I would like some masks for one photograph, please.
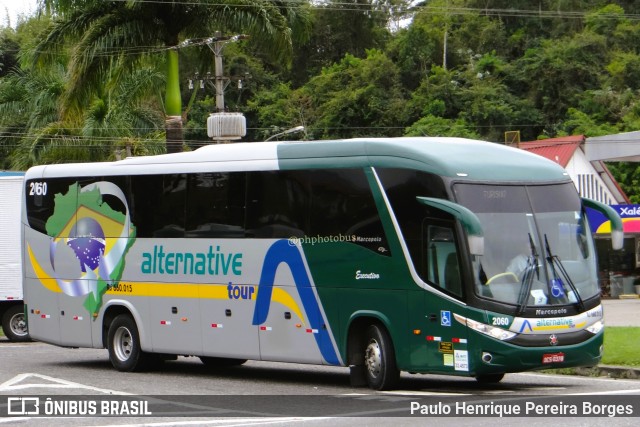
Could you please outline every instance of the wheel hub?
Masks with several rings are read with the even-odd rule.
[[[114,352],[119,361],[127,361],[131,355],[132,351],[132,344],[133,340],[130,332],[126,327],[121,327],[117,329],[114,335],[113,342],[113,346]]]
[[[380,374],[382,362],[381,357],[381,352],[379,343],[375,339],[371,339],[365,351],[365,364],[369,373],[371,377],[376,378]]]
[[[11,328],[14,333],[19,336],[24,336],[28,334],[27,325],[23,314],[19,314],[11,318]]]

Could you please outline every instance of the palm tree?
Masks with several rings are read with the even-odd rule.
[[[230,32],[245,32],[254,36],[257,43],[284,58],[290,55],[293,33],[302,34],[308,23],[308,11],[305,0],[240,0],[158,1],[132,0],[126,1],[110,0],[43,0],[44,11],[55,13],[59,18],[54,21],[47,35],[36,49],[35,60],[46,60],[47,55],[54,54],[66,46],[65,41],[73,42],[69,67],[69,85],[64,102],[64,112],[86,105],[92,93],[116,61],[124,72],[129,72],[161,51],[165,53],[165,127],[167,152],[181,151],[183,145],[178,49],[181,40],[199,37],[210,37],[215,31]]]
[[[165,151],[163,128],[163,103],[158,89],[164,81],[164,75],[148,64],[122,76],[116,63],[95,90],[85,107],[74,114],[61,115],[60,102],[65,93],[67,79],[66,56],[60,56],[55,63],[51,63],[44,67],[35,67],[22,64],[0,80],[0,150],[3,168],[23,170],[35,164],[108,160],[114,157],[116,152],[126,150],[134,154],[156,154]]]

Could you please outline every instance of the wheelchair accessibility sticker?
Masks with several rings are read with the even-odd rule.
[[[441,310],[440,318],[441,322],[441,326],[450,327],[451,325],[451,312],[449,311]]]

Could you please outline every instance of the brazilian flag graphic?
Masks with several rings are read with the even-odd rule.
[[[69,280],[64,279],[56,273],[55,278],[58,285],[65,294],[78,297],[85,296],[84,307],[91,313],[97,313],[102,303],[102,298],[110,286],[118,283],[124,270],[126,253],[135,240],[135,228],[131,223],[127,201],[122,191],[113,183],[102,181],[81,187],[78,183],[71,185],[66,194],[56,194],[54,201],[54,212],[45,225],[47,233],[52,239],[50,245],[50,260],[54,273],[56,269],[55,261],[57,252],[61,250],[62,245],[68,246],[73,252],[79,264],[80,277]],[[114,209],[102,200],[104,195],[115,196],[124,206],[124,213]]]

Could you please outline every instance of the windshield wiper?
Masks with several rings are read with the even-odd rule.
[[[518,299],[518,308],[516,314],[521,315],[527,307],[527,303],[533,282],[534,272],[539,281],[538,254],[534,243],[530,233],[528,235],[530,246],[531,254],[527,259],[527,265],[521,281],[520,293]]]
[[[549,262],[553,276],[551,287],[549,290],[551,296],[555,298],[560,298],[564,296],[568,299],[565,292],[562,279],[557,274],[558,270],[573,293],[582,312],[585,308],[584,303],[578,291],[558,256],[552,254],[546,233],[544,236],[546,253],[547,253],[546,260]]]

